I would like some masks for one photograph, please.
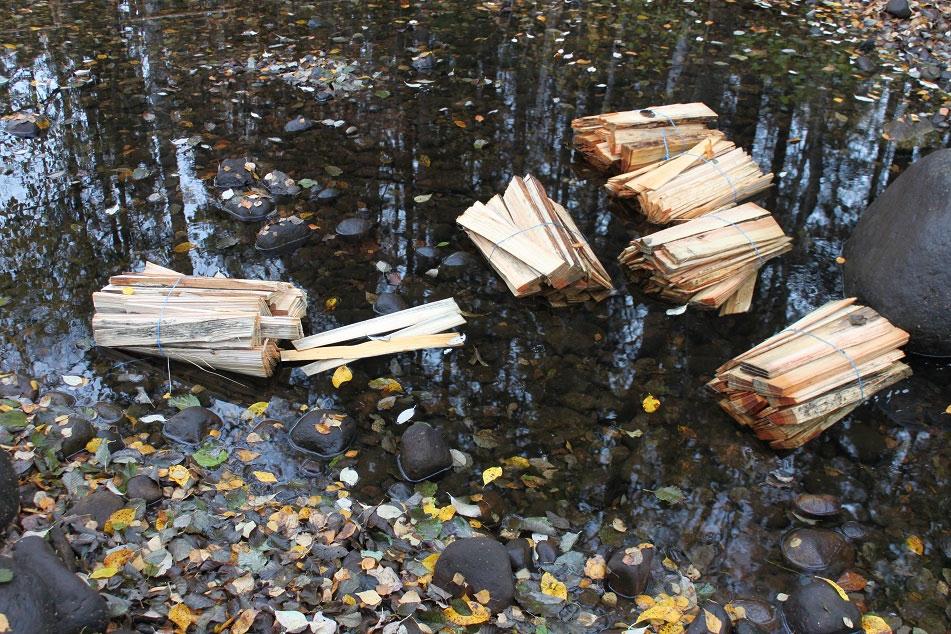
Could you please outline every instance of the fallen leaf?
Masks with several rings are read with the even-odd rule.
[[[720,619],[714,614],[706,609],[702,609],[707,632],[719,633],[723,625]]]
[[[356,593],[363,603],[371,607],[374,607],[382,601],[382,597],[373,589]]]
[[[185,467],[181,465],[174,465],[168,468],[168,478],[173,481],[181,487],[184,488],[192,477],[191,472]]]
[[[677,608],[672,605],[662,604],[658,604],[642,612],[634,623],[639,623],[646,620],[656,621],[664,621],[670,623],[675,623],[679,621],[681,617],[681,613]]]
[[[907,548],[912,552],[917,555],[922,556],[924,552],[924,544],[920,537],[912,535],[905,539],[907,540],[905,542]]]
[[[356,470],[350,467],[346,467],[340,471],[340,481],[349,486],[353,486],[359,481],[359,476]]]
[[[4,613],[0,613],[0,633],[4,633],[11,632],[10,625],[8,619]]]
[[[338,367],[335,371],[332,377],[332,383],[335,388],[339,388],[342,384],[352,380],[353,376],[351,371],[348,366],[344,365]]]
[[[408,421],[414,416],[415,412],[415,406],[401,412],[397,417],[396,424],[401,425]]]
[[[238,458],[243,462],[250,462],[260,456],[260,453],[246,449],[239,449],[237,452]]]
[[[266,471],[254,471],[253,474],[256,479],[261,482],[264,483],[272,484],[277,482],[277,478],[275,477],[273,473]]]
[[[82,377],[71,375],[64,375],[62,378],[64,383],[69,386],[76,387],[81,385],[85,382]]]
[[[424,203],[428,201],[432,198],[432,194],[425,194],[423,195],[418,195],[414,197],[414,201],[417,203]]]
[[[490,483],[502,476],[503,472],[502,468],[499,466],[494,466],[484,470],[482,475],[484,486],[486,486]]]
[[[113,577],[118,571],[117,567],[111,566],[103,566],[94,570],[89,576],[92,579],[105,579]]]
[[[845,590],[841,587],[835,582],[830,579],[823,577],[816,577],[822,580],[829,584],[833,588],[834,588],[840,597],[844,601],[849,602],[849,598]]]
[[[280,625],[290,634],[297,634],[304,631],[308,626],[308,622],[306,616],[299,611],[291,610],[286,611],[278,610],[274,611],[275,618]]]
[[[446,619],[455,624],[463,627],[487,622],[491,618],[491,614],[487,608],[475,601],[463,599],[470,612],[470,615],[463,615],[458,612],[451,606],[444,609],[443,613]]]
[[[567,589],[566,585],[558,580],[555,576],[548,572],[544,572],[540,581],[542,593],[559,599],[563,601],[567,601]]]
[[[882,618],[876,615],[870,614],[864,614],[861,623],[862,628],[866,634],[891,634],[892,630],[886,621]]]
[[[682,501],[685,497],[683,492],[678,486],[665,486],[654,491],[655,497],[659,500],[671,504],[675,504]]]
[[[246,634],[251,627],[259,611],[249,608],[242,611],[238,617],[233,623],[231,627],[231,634]]]
[[[584,575],[594,580],[602,580],[606,575],[606,563],[604,557],[600,555],[595,555],[587,560],[584,567]]]
[[[111,533],[124,529],[135,520],[136,510],[133,508],[123,508],[113,513],[106,522],[103,528],[104,532]]]
[[[251,419],[256,417],[263,416],[269,406],[269,402],[262,401],[254,403],[248,407],[242,415],[242,418]]]
[[[168,617],[178,628],[178,632],[185,632],[192,623],[194,617],[187,605],[180,603],[174,606],[169,610]]]
[[[182,253],[186,253],[196,246],[192,243],[188,241],[177,244],[172,248],[173,252],[181,254]]]
[[[661,404],[659,400],[651,394],[649,394],[642,400],[642,409],[649,414],[655,413]]]

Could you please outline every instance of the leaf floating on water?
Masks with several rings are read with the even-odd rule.
[[[541,583],[541,589],[542,593],[559,599],[563,601],[567,601],[567,588],[565,584],[558,580],[555,576],[548,572],[542,574]]]
[[[409,421],[414,416],[415,412],[415,406],[401,412],[397,417],[396,424],[401,425]]]
[[[173,465],[168,470],[168,477],[182,488],[184,488],[192,476],[191,472],[185,467],[181,465]]]
[[[242,418],[249,420],[264,415],[269,405],[269,402],[259,401],[249,406],[242,414]]]
[[[924,551],[924,544],[920,537],[914,535],[910,535],[905,541],[906,546],[910,551],[919,556],[923,555]]]
[[[214,468],[226,461],[229,455],[228,451],[223,448],[203,447],[192,454],[192,458],[201,466],[207,468]]]
[[[672,605],[662,604],[658,604],[642,612],[634,623],[640,623],[641,621],[650,620],[664,621],[670,623],[675,623],[679,621],[682,613]]]
[[[672,504],[680,503],[685,497],[685,495],[679,487],[675,486],[665,486],[654,491],[655,496],[658,500]]]
[[[368,387],[375,390],[381,390],[386,393],[402,392],[402,385],[394,379],[381,377],[372,380],[368,382]]]
[[[71,387],[76,387],[84,384],[84,379],[81,377],[73,375],[64,375],[62,378],[65,384]]]
[[[359,480],[359,476],[356,470],[350,467],[348,467],[341,470],[340,475],[340,481],[350,486],[354,486],[357,482]]]
[[[332,177],[337,177],[343,174],[343,170],[336,166],[328,165],[324,168],[326,173]]]
[[[665,311],[667,316],[678,316],[683,314],[687,311],[688,304],[684,304],[684,305],[673,308],[668,309]]]
[[[352,372],[347,365],[337,367],[332,377],[332,383],[335,388],[339,388],[344,383],[351,381],[353,377]]]
[[[256,479],[261,482],[264,483],[272,484],[277,482],[277,478],[275,477],[273,473],[266,471],[254,471],[253,474]]]
[[[490,483],[502,476],[503,472],[502,468],[499,466],[494,466],[484,470],[482,475],[483,481],[483,486],[486,486]]]
[[[179,254],[186,253],[196,246],[192,243],[187,241],[178,244],[173,247],[174,252]]]
[[[487,144],[488,146],[489,141],[485,139],[476,139],[473,143],[473,147],[477,150],[482,150]]]
[[[642,400],[642,407],[647,414],[651,414],[657,411],[661,404],[659,400],[651,394],[649,394]]]
[[[817,576],[818,579],[820,579],[830,585],[838,594],[843,601],[849,602],[849,598],[845,590],[841,587],[835,582],[830,579],[821,576]]]
[[[417,203],[424,203],[428,201],[432,198],[432,194],[424,194],[422,195],[418,195],[414,197],[414,201]]]

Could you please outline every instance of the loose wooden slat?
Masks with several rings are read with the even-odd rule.
[[[464,344],[464,337],[456,333],[424,335],[401,337],[386,341],[371,341],[349,346],[327,346],[302,350],[286,350],[281,352],[281,360],[286,361],[309,361],[339,359],[351,360],[428,348],[456,347]]]

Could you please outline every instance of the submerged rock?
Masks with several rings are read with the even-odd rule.
[[[244,222],[256,222],[266,219],[274,210],[274,202],[260,190],[249,190],[248,192],[237,193],[220,203],[218,207],[235,219]]]
[[[315,186],[310,189],[308,199],[312,202],[326,203],[332,201],[340,196],[340,192],[337,188],[329,187],[323,188]]]
[[[335,231],[338,236],[349,238],[360,238],[364,236],[369,232],[373,225],[369,219],[356,216],[352,216],[344,219],[337,225]]]
[[[41,587],[36,587],[34,592],[44,592],[53,599],[56,632],[63,634],[76,634],[80,632],[104,632],[109,623],[109,614],[105,600],[88,585],[65,566],[52,549],[42,538],[31,536],[20,539],[14,547],[15,574],[25,569],[35,573],[41,581]]]
[[[404,433],[401,439],[398,465],[403,476],[410,481],[421,481],[435,476],[449,469],[452,465],[452,456],[448,445],[440,429],[433,427],[428,423],[419,421],[410,426]]]
[[[301,188],[293,178],[289,177],[286,173],[276,170],[274,170],[265,175],[263,179],[263,183],[268,192],[274,197],[287,199],[292,198],[300,193]]]
[[[712,601],[706,601],[700,606],[701,610],[695,619],[691,623],[687,630],[687,634],[729,634],[732,630],[732,623],[729,616],[722,606]]]
[[[50,123],[49,119],[44,116],[31,113],[26,113],[21,112],[3,116],[3,130],[15,137],[26,139],[30,139],[38,137],[41,133],[49,127]]]
[[[87,443],[96,436],[96,430],[89,421],[77,416],[70,416],[66,422],[61,426],[52,427],[51,436],[61,439],[61,448],[59,453],[62,458],[67,458],[84,449]]]
[[[267,253],[287,253],[305,244],[314,234],[314,229],[297,215],[281,219],[265,226],[259,231],[255,243],[255,249]]]
[[[55,617],[55,607],[54,598],[48,593],[42,590],[42,580],[35,572],[14,562],[12,558],[0,556],[0,568],[12,571],[13,575],[9,582],[0,584],[0,613],[5,615],[10,626],[10,631],[25,634],[60,634]]]
[[[33,386],[33,381],[28,377],[17,374],[11,374],[0,379],[0,398],[26,398],[35,401],[38,393],[37,388]]]
[[[846,295],[855,296],[911,335],[907,350],[930,356],[951,356],[951,269],[947,265],[947,255],[951,250],[951,149],[939,149],[914,163],[891,184],[862,215],[844,249],[844,278]]]
[[[558,555],[556,547],[552,544],[550,540],[542,540],[537,543],[535,547],[535,551],[537,558],[539,564],[548,564],[552,563],[557,559]]]
[[[126,483],[126,495],[131,499],[143,499],[147,503],[153,503],[163,498],[163,493],[161,488],[153,479],[146,475],[142,474],[133,477]]]
[[[781,549],[784,559],[793,566],[806,572],[816,573],[837,574],[852,564],[854,560],[854,547],[839,533],[827,529],[801,528],[787,533],[782,540]]]
[[[215,186],[222,189],[241,188],[246,187],[251,185],[253,181],[253,174],[245,168],[250,164],[246,158],[234,158],[232,159],[225,159],[220,162],[215,180]]]
[[[737,624],[736,631],[740,631],[740,623],[747,622],[764,631],[774,631],[779,625],[776,609],[769,603],[760,599],[750,598],[738,598],[730,601],[730,605],[742,612],[743,617]]]
[[[302,450],[315,454],[322,458],[330,458],[346,451],[352,443],[357,433],[357,425],[353,418],[342,412],[321,409],[309,411],[299,419],[290,432],[290,439],[292,443]]]
[[[508,554],[511,566],[514,571],[525,569],[534,570],[535,566],[533,560],[531,544],[526,538],[518,538],[509,541],[505,547]]]
[[[793,503],[795,510],[803,515],[813,517],[827,517],[837,515],[841,510],[841,505],[837,496],[826,494],[813,494],[805,493],[797,496]]]
[[[471,597],[484,590],[488,591],[490,597],[486,606],[494,613],[501,611],[511,605],[515,591],[512,570],[508,553],[503,545],[494,539],[483,537],[457,539],[441,553],[436,563],[432,583],[458,597],[465,594]],[[456,575],[461,575],[461,581]]]
[[[204,440],[211,428],[222,426],[222,421],[218,415],[206,408],[199,406],[192,406],[184,409],[166,421],[163,428],[164,435],[171,440],[195,446]]]
[[[111,515],[122,508],[124,504],[123,499],[104,487],[100,487],[83,498],[73,505],[68,514],[72,516],[77,516],[83,524],[90,519],[96,522],[97,528],[101,530]]]
[[[440,275],[444,277],[460,277],[468,274],[479,267],[479,261],[471,254],[461,251],[457,251],[447,256],[441,263],[439,267]]]
[[[374,312],[381,315],[384,315],[403,310],[407,308],[407,304],[398,293],[390,292],[383,292],[378,295],[373,307]]]
[[[17,516],[20,508],[18,478],[9,454],[6,450],[0,450],[0,534],[4,531]]]
[[[607,563],[607,580],[609,588],[618,595],[625,597],[632,597],[643,593],[651,579],[651,567],[654,556],[654,545],[647,543],[643,543],[639,545],[620,549],[614,552]]]
[[[805,585],[794,591],[782,605],[781,612],[788,627],[797,634],[832,634],[861,628],[861,615],[856,605],[841,596],[831,584],[819,579],[812,579]]]
[[[302,115],[301,115],[288,121],[284,127],[285,132],[294,133],[302,132],[311,129],[314,125],[314,121]]]

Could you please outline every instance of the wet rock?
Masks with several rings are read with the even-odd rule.
[[[451,254],[444,259],[439,266],[440,276],[454,278],[463,276],[473,271],[478,269],[480,263],[472,254],[462,251],[458,251]]]
[[[877,464],[887,457],[890,451],[886,443],[886,437],[872,424],[856,422],[851,424],[847,429],[843,429],[836,437],[838,443],[849,456],[865,464]]]
[[[847,538],[854,541],[860,541],[868,539],[871,535],[872,531],[867,527],[856,521],[849,521],[842,524],[839,528],[840,532]]]
[[[255,248],[260,251],[271,254],[290,252],[304,244],[314,235],[314,231],[309,224],[297,216],[291,216],[265,226],[257,234]]]
[[[812,579],[807,584],[796,589],[782,605],[781,612],[785,622],[796,634],[834,634],[855,629],[860,627],[861,615],[855,604],[842,598],[831,584],[818,579]]]
[[[0,398],[26,398],[35,402],[38,391],[33,385],[32,380],[28,377],[16,374],[0,378]]]
[[[77,416],[70,416],[66,422],[61,426],[55,427],[51,430],[51,435],[61,440],[61,448],[59,454],[62,458],[67,458],[84,449],[87,443],[96,436],[96,429],[86,420]]]
[[[293,178],[289,177],[286,173],[276,170],[274,170],[265,175],[263,179],[264,186],[271,195],[280,199],[290,199],[300,194],[301,188]]]
[[[733,628],[733,634],[767,634],[769,631],[759,627],[755,624],[746,619],[742,619],[737,622]]]
[[[219,204],[219,208],[235,219],[244,222],[256,222],[266,219],[274,210],[274,202],[260,190],[251,190],[243,193],[236,193],[226,200]]]
[[[494,613],[499,612],[511,605],[514,594],[513,574],[508,553],[502,544],[492,538],[478,537],[459,539],[449,545],[441,554],[436,564],[433,579],[434,584],[457,597],[467,594],[470,598],[483,590],[488,590],[490,597],[487,607]],[[454,582],[458,573],[463,579],[461,585]]]
[[[439,258],[439,252],[435,247],[427,246],[423,246],[415,249],[415,255],[418,265],[422,267],[429,268],[435,265]]]
[[[452,464],[452,458],[449,447],[440,429],[436,428],[425,422],[418,421],[409,427],[404,433],[401,439],[398,460],[398,466],[403,476],[410,481],[421,481],[435,476],[449,469]]]
[[[750,598],[736,598],[729,603],[738,610],[742,610],[743,618],[740,622],[744,621],[764,631],[773,631],[779,627],[779,619],[776,609],[769,603],[760,599]],[[739,633],[739,622],[736,629]]]
[[[369,232],[373,225],[369,219],[356,216],[352,216],[344,219],[337,225],[335,231],[338,236],[355,239],[363,237]]]
[[[351,444],[357,433],[357,425],[353,418],[344,413],[336,411],[319,409],[310,411],[303,415],[297,422],[290,432],[290,441],[299,448],[323,458],[330,458],[344,452]]]
[[[813,494],[805,493],[797,496],[793,503],[795,510],[802,515],[813,517],[827,517],[837,515],[841,510],[841,505],[837,496],[826,494]]]
[[[18,478],[13,465],[12,459],[6,450],[0,450],[0,534],[4,531],[17,516],[20,508]]]
[[[253,181],[253,174],[244,167],[249,163],[247,159],[243,158],[233,158],[220,161],[215,180],[215,186],[222,189],[243,188],[251,185]]]
[[[890,185],[862,215],[845,247],[844,281],[847,296],[855,296],[912,335],[906,349],[930,356],[951,356],[951,294],[951,270],[946,265],[946,256],[951,250],[951,149],[939,149],[915,162]]]
[[[0,567],[14,572],[10,582],[0,584],[0,612],[6,616],[12,631],[25,634],[59,634],[55,617],[55,604],[52,596],[42,590],[42,580],[35,572],[18,564],[10,557],[0,557]]]
[[[900,19],[906,19],[911,17],[912,13],[908,0],[889,0],[884,10],[889,14]]]
[[[550,540],[543,540],[536,543],[535,550],[539,564],[547,564],[552,563],[557,559],[558,555],[556,547],[552,544]]]
[[[527,539],[523,538],[518,538],[509,541],[506,546],[512,570],[516,571],[524,569],[534,570],[531,545]]]
[[[818,573],[822,572],[831,575],[838,574],[854,562],[854,550],[850,543],[838,533],[827,529],[803,528],[793,530],[784,536],[781,543],[781,549],[784,559],[793,566],[806,572]]]
[[[36,574],[42,581],[43,590],[54,600],[54,614],[57,631],[63,634],[73,634],[81,632],[104,632],[109,623],[109,614],[105,600],[80,578],[68,570],[45,541],[35,536],[21,538],[14,547],[15,576],[19,570],[27,569]]]
[[[299,133],[311,129],[314,125],[314,121],[302,115],[301,115],[288,121],[284,127],[285,132],[292,133]]]
[[[856,59],[855,64],[858,69],[865,73],[871,73],[877,69],[877,65],[872,59],[872,58],[866,55],[862,55]]]
[[[107,443],[107,447],[112,454],[125,448],[124,440],[121,435],[115,429],[108,429],[100,431],[99,436],[101,438]]]
[[[49,127],[50,123],[49,119],[41,115],[20,112],[9,115],[3,116],[3,129],[8,133],[19,138],[28,139],[32,139],[38,137],[43,131]]]
[[[222,422],[219,416],[206,408],[199,406],[192,406],[184,409],[166,421],[163,428],[164,435],[171,440],[195,446],[204,440],[211,428],[221,427]]]
[[[687,634],[729,634],[732,630],[732,624],[728,614],[722,606],[712,601],[706,601],[701,606],[700,612],[687,629]]]
[[[338,189],[331,187],[322,188],[314,186],[310,190],[308,198],[312,202],[327,203],[339,197],[341,192]]]
[[[131,500],[136,498],[145,500],[149,504],[157,501],[163,498],[163,493],[161,487],[149,476],[140,474],[133,477],[127,482],[126,489],[126,494]]]
[[[632,597],[642,593],[647,586],[651,579],[651,567],[654,556],[654,547],[650,544],[639,544],[641,545],[618,549],[612,554],[607,564],[607,580],[609,588],[618,595],[625,597]]]
[[[378,295],[373,307],[374,312],[381,315],[384,315],[403,310],[407,308],[407,304],[398,293],[390,292],[383,292]]]
[[[73,505],[68,514],[72,516],[77,516],[83,524],[90,519],[96,522],[98,528],[102,529],[106,522],[113,513],[124,507],[123,499],[104,487],[100,487],[83,498]]]
[[[119,407],[111,403],[105,402],[98,402],[95,406],[97,417],[99,420],[108,425],[113,425],[124,419],[124,411]]]

